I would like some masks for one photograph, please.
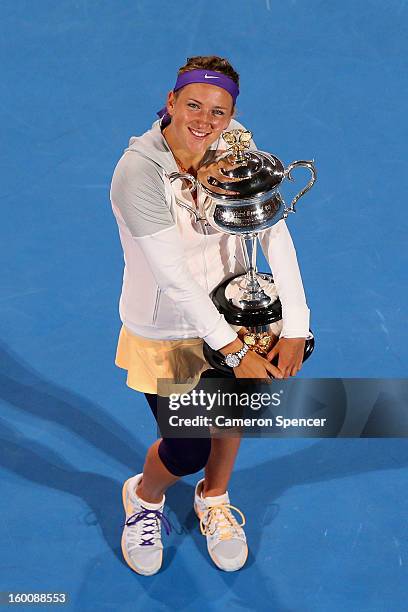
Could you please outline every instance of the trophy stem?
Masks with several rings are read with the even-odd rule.
[[[257,256],[257,234],[255,233],[247,236],[241,236],[241,240],[243,248],[244,259],[245,267],[247,271],[246,276],[246,283],[243,295],[240,301],[241,306],[245,308],[251,307],[256,308],[264,307],[269,304],[271,300],[269,296],[264,292],[259,283],[257,276],[256,258]]]
[[[256,266],[257,244],[257,234],[246,236],[241,236],[242,245],[243,245],[244,260],[245,266],[247,273],[248,282],[255,282]]]

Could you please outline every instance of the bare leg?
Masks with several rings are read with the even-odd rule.
[[[161,439],[159,439],[148,449],[143,470],[143,477],[136,489],[136,494],[143,500],[152,503],[158,503],[162,500],[165,490],[179,480],[179,477],[172,474],[163,464],[158,454],[158,449]]]
[[[236,437],[212,438],[212,443],[210,456],[205,469],[205,479],[202,491],[204,497],[223,495],[227,490],[229,481],[241,440],[238,433]]]

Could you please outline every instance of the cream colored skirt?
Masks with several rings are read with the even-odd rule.
[[[203,353],[203,340],[199,338],[193,338],[177,340],[154,340],[135,335],[122,325],[119,337],[115,362],[118,367],[127,370],[127,384],[130,388],[145,393],[158,394],[162,396],[169,396],[172,392],[181,393],[190,391],[196,386],[202,373],[211,367],[205,359]]]

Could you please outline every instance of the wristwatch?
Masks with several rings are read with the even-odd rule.
[[[232,368],[238,367],[240,364],[243,358],[248,351],[249,349],[248,345],[244,344],[244,346],[238,351],[234,353],[230,353],[225,356],[225,361],[226,365]]]

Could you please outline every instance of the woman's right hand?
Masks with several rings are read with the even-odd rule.
[[[233,369],[236,378],[267,379],[271,377],[281,379],[283,377],[279,369],[271,364],[268,360],[264,358],[260,355],[253,351],[249,350],[244,356],[239,365]]]

